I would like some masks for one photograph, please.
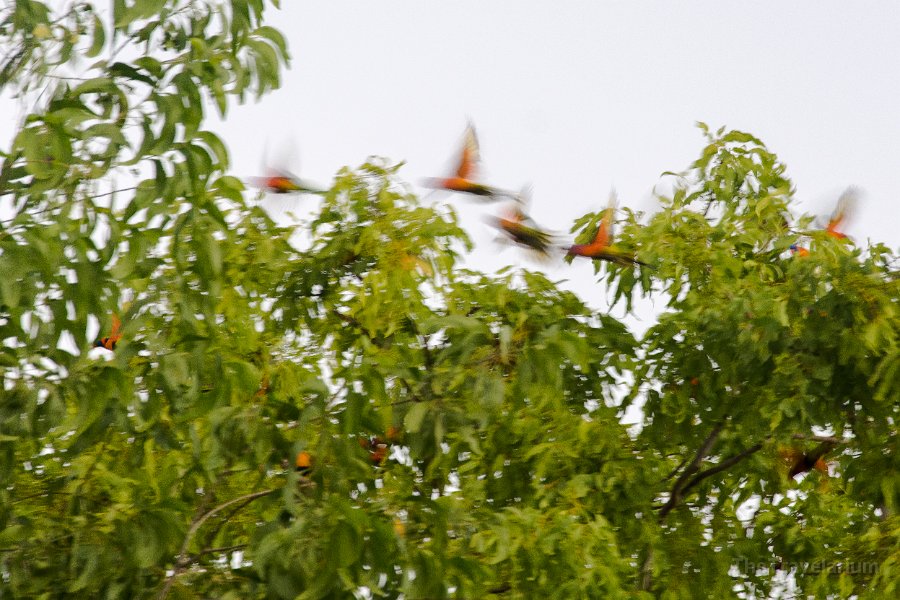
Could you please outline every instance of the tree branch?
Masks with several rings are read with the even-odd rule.
[[[741,452],[725,460],[720,463],[701,472],[694,476],[682,489],[682,493],[686,492],[694,487],[707,478],[724,471],[763,448],[764,443],[760,442]]]
[[[166,578],[165,583],[158,596],[158,600],[163,600],[167,597],[176,578],[184,569],[188,565],[187,556],[187,550],[191,541],[201,526],[210,518],[219,512],[234,504],[244,501],[246,506],[251,501],[271,494],[277,491],[276,489],[263,490],[265,491],[256,492],[235,498],[215,507],[195,520],[190,527],[182,545],[173,570]]]
[[[695,454],[692,460],[675,482],[671,490],[669,499],[666,503],[660,510],[659,520],[662,521],[666,518],[667,514],[679,504],[686,486],[690,478],[699,470],[699,466],[703,460],[709,453],[716,442],[725,424],[724,418],[713,428]]]

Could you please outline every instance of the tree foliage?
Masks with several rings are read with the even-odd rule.
[[[231,101],[275,89],[288,54],[281,34],[262,23],[263,0],[115,2],[110,15],[83,1],[57,13],[39,1],[19,0],[2,12],[0,85],[21,94],[32,107],[3,154],[0,179],[4,216],[0,230],[0,395],[0,590],[16,597],[399,597],[768,597],[789,586],[814,597],[893,597],[900,581],[898,276],[890,249],[833,238],[791,212],[794,191],[782,164],[758,139],[742,132],[704,129],[708,145],[646,223],[627,212],[616,243],[651,267],[597,263],[599,276],[629,310],[640,296],[653,298],[660,313],[642,337],[539,274],[511,269],[492,275],[461,270],[455,261],[470,245],[450,206],[424,207],[391,164],[379,158],[339,172],[297,245],[228,172],[228,151],[219,136],[203,128],[206,106],[226,116]],[[114,313],[123,321],[122,337],[114,352],[89,348],[98,331],[108,332]],[[586,239],[603,215],[591,213],[574,224]],[[643,408],[638,430],[620,423],[635,402]],[[293,469],[299,452],[312,459],[309,471]],[[809,248],[807,257],[788,252],[799,239]],[[821,457],[828,473],[811,468]]]

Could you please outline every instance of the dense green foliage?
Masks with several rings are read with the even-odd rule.
[[[604,311],[595,311],[539,274],[512,270],[489,276],[454,266],[469,243],[450,206],[423,207],[392,166],[378,160],[338,173],[298,250],[228,171],[228,152],[218,136],[203,129],[205,105],[227,115],[230,100],[275,89],[287,54],[281,34],[262,24],[263,0],[114,2],[112,20],[84,2],[58,15],[36,0],[18,0],[0,14],[0,85],[35,101],[14,139],[2,148],[0,250],[0,594],[15,597],[111,597],[322,598],[369,594],[391,597],[767,597],[788,584],[815,597],[894,597],[900,584],[900,372],[898,279],[891,251],[833,238],[791,215],[792,187],[783,166],[754,136],[706,129],[707,146],[646,225],[628,212],[617,242],[653,268],[598,264],[598,273],[628,307],[640,296],[652,296],[661,313],[640,339]],[[826,443],[831,472],[789,477],[784,451],[807,452]],[[118,313],[124,335],[114,352],[88,347]],[[644,403],[639,432],[619,423],[633,402]],[[588,239],[602,216],[595,213],[575,223]],[[301,450],[314,459],[309,476],[293,469]],[[390,445],[386,461],[372,461],[373,438]],[[787,247],[801,240],[810,255],[792,256]]]

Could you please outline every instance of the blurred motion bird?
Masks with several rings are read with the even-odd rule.
[[[263,177],[249,177],[251,184],[268,192],[276,194],[302,193],[320,194],[324,192],[310,182],[303,180],[284,167],[272,167],[267,158],[268,154],[267,144],[264,149],[262,162],[263,171],[267,174]],[[295,155],[294,144],[290,144],[287,153],[290,157]]]
[[[852,214],[858,201],[859,191],[856,187],[850,185],[841,195],[838,200],[836,208],[832,214],[826,227],[826,232],[829,236],[840,239],[847,238],[847,235],[839,229],[848,219]]]
[[[788,475],[791,478],[814,469],[825,475],[828,475],[828,466],[823,457],[834,447],[834,442],[824,441],[813,449],[807,452],[795,447],[781,447],[779,450],[780,457],[785,461],[789,468]]]
[[[552,234],[538,227],[525,211],[530,203],[530,188],[526,186],[516,198],[514,205],[506,211],[502,217],[494,217],[490,223],[495,227],[499,229],[513,242],[536,253],[542,258],[549,256],[549,252],[553,244],[553,238]]]
[[[115,349],[117,344],[121,337],[120,329],[121,327],[121,323],[119,318],[114,312],[111,317],[111,327],[110,334],[105,337],[97,339],[94,343],[94,347],[101,347],[111,351]]]
[[[447,178],[430,178],[424,181],[423,185],[430,188],[465,193],[479,197],[484,201],[495,201],[503,197],[514,198],[515,193],[490,186],[475,181],[480,157],[479,144],[474,126],[470,121],[467,127],[458,165],[454,175]]]
[[[597,231],[592,241],[586,244],[573,244],[567,251],[567,255],[584,257],[596,260],[603,260],[623,265],[632,264],[647,265],[643,262],[638,260],[632,255],[612,247],[613,235],[613,219],[617,201],[615,190],[610,195],[610,200]]]
[[[304,193],[321,194],[323,191],[314,187],[313,185],[286,171],[276,170],[269,168],[269,175],[262,177],[253,177],[249,178],[252,184],[270,193],[280,194],[293,193]]]

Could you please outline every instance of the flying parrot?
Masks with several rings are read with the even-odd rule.
[[[793,478],[801,474],[814,469],[825,475],[828,475],[828,467],[824,457],[834,446],[834,442],[824,441],[813,449],[807,452],[795,447],[784,447],[779,449],[779,454],[789,467],[788,476]]]
[[[502,216],[493,218],[491,224],[505,233],[510,240],[519,245],[534,251],[541,257],[547,257],[553,244],[552,234],[538,227],[534,222],[525,212],[526,208],[530,201],[530,193],[527,186],[517,198],[517,203]]]
[[[110,334],[105,337],[97,339],[94,343],[94,347],[101,347],[111,351],[115,349],[117,344],[121,337],[120,329],[121,327],[121,323],[119,318],[114,312],[111,317],[111,327]]]
[[[514,193],[477,182],[475,178],[480,157],[479,145],[474,125],[469,121],[466,131],[458,166],[454,175],[447,178],[429,178],[422,184],[430,188],[465,193],[479,197],[484,201],[495,201],[503,197],[516,198]]]
[[[845,239],[849,236],[840,230],[841,226],[845,225],[854,212],[859,196],[859,189],[853,186],[849,186],[841,195],[838,200],[836,207],[832,213],[825,228],[825,233],[829,236],[838,239]],[[809,250],[797,244],[792,244],[789,248],[793,256],[805,257],[811,255]]]
[[[832,214],[826,227],[826,232],[829,236],[840,239],[847,238],[847,235],[838,229],[848,218],[853,212],[858,200],[859,192],[858,188],[850,185],[841,195],[838,200],[837,206]]]
[[[617,201],[616,195],[614,191],[610,195],[610,200],[597,231],[592,241],[587,244],[576,244],[569,247],[567,255],[575,257],[580,256],[596,260],[603,260],[623,265],[636,264],[647,266],[644,262],[638,260],[632,255],[612,247],[613,235],[613,219]]]
[[[280,194],[293,193],[304,193],[321,194],[323,191],[314,187],[309,183],[286,171],[276,170],[269,168],[269,175],[262,177],[251,177],[250,180],[253,185],[262,189],[270,193]]]

